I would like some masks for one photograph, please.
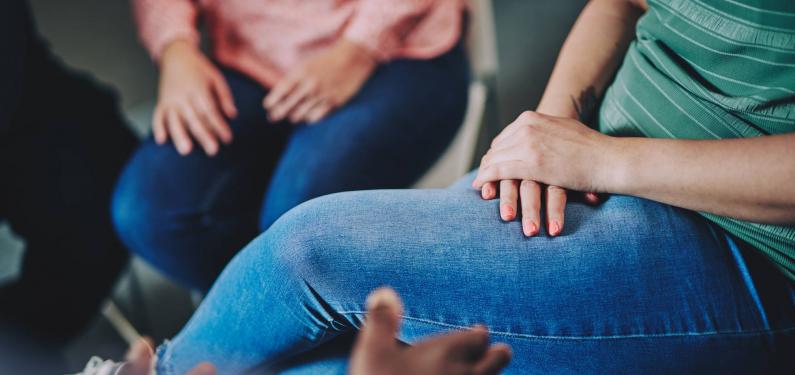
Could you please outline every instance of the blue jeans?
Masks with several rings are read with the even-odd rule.
[[[261,102],[267,92],[261,85],[242,75],[228,70],[224,72],[240,115],[230,122],[235,140],[212,159],[199,150],[183,157],[179,155],[171,144],[160,146],[150,139],[145,142],[130,161],[118,184],[113,206],[114,222],[125,244],[134,252],[176,280],[190,287],[206,290],[235,253],[289,209],[309,199],[331,193],[351,190],[407,187],[422,175],[445,149],[462,123],[467,101],[469,70],[461,45],[432,60],[397,60],[380,66],[353,99],[346,105],[313,126],[269,122]]]
[[[410,343],[431,335],[482,323],[488,326],[494,340],[511,344],[515,356],[507,373],[629,373],[764,373],[795,368],[791,355],[795,346],[795,287],[772,264],[693,212],[638,198],[614,195],[597,208],[574,202],[567,207],[567,229],[561,237],[522,237],[520,221],[502,222],[498,217],[498,201],[482,201],[476,192],[466,187],[472,176],[447,190],[380,190],[335,194],[309,201],[287,213],[231,261],[191,320],[173,340],[160,346],[158,368],[164,374],[183,373],[200,361],[212,361],[222,373],[234,373],[262,366],[272,367],[309,351],[338,336],[355,331],[363,321],[367,293],[380,285],[392,285],[404,299],[405,315],[399,338]],[[314,373],[338,373],[344,371],[345,359],[332,358],[318,364],[303,365]]]

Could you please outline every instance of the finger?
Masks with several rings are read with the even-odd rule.
[[[209,129],[213,133],[225,144],[230,144],[232,140],[233,136],[231,129],[228,124],[217,110],[216,106],[204,100],[198,99],[194,106],[197,110],[203,122],[208,125]]]
[[[142,358],[147,360],[151,358],[154,354],[154,344],[151,338],[147,337],[141,337],[136,341],[135,341],[126,354],[125,359],[132,362],[139,362]]]
[[[305,81],[301,81],[293,91],[279,103],[274,106],[270,111],[270,116],[273,121],[279,121],[288,117],[295,108],[304,101],[309,99],[316,87],[313,83]]]
[[[211,363],[205,362],[199,364],[188,372],[187,375],[214,375],[217,373],[215,367]]]
[[[158,106],[155,111],[153,118],[153,124],[152,129],[154,138],[157,144],[161,145],[165,143],[168,139],[168,133],[166,129],[164,114],[164,111]]]
[[[504,180],[500,182],[500,217],[505,221],[513,221],[516,217],[517,209],[518,193],[519,181],[515,180]]]
[[[584,193],[584,198],[586,202],[587,203],[593,205],[597,205],[601,203],[602,201],[602,197],[600,194],[592,192],[588,192]]]
[[[367,299],[367,305],[368,311],[365,324],[361,331],[357,340],[357,345],[362,345],[366,347],[374,347],[387,348],[395,345],[395,337],[398,331],[400,324],[400,316],[402,313],[402,304],[396,293],[391,288],[379,288],[370,294]]]
[[[522,217],[522,226],[524,235],[529,237],[537,235],[540,229],[541,186],[537,182],[529,180],[523,180],[520,185],[520,197]]]
[[[496,182],[489,182],[485,184],[484,184],[481,189],[481,197],[486,200],[490,200],[496,198],[497,194],[497,186]]]
[[[263,101],[263,105],[265,109],[269,110],[284,100],[284,99],[296,86],[299,82],[298,76],[287,76],[277,83],[273,88],[266,96]]]
[[[529,172],[521,160],[509,160],[503,162],[491,164],[485,167],[481,167],[473,184],[474,188],[482,188],[483,185],[488,182],[498,181],[512,179],[520,180],[525,179],[533,179],[533,176]]]
[[[448,334],[431,339],[422,344],[430,348],[435,348],[442,351],[448,359],[459,359],[468,362],[474,362],[483,356],[488,348],[488,331],[482,326],[476,326],[471,329],[464,331]]]
[[[228,84],[222,75],[219,73],[213,80],[212,90],[216,97],[225,116],[231,119],[236,117],[238,112],[234,102],[234,97]]]
[[[326,117],[334,108],[334,106],[324,101],[316,107],[310,111],[310,112],[307,116],[307,123],[314,124]]]
[[[182,106],[182,114],[185,119],[191,134],[204,150],[206,154],[212,156],[216,154],[219,146],[216,140],[207,128],[209,127],[203,123],[191,105]]]
[[[485,354],[476,364],[473,369],[472,374],[477,375],[488,375],[497,374],[509,364],[512,354],[510,347],[504,344],[495,344],[489,348]]]
[[[178,152],[182,155],[186,155],[190,153],[192,149],[192,142],[187,132],[184,127],[183,121],[175,110],[169,110],[167,116],[168,121],[167,123],[167,127],[173,141]]]
[[[298,105],[292,112],[290,116],[290,121],[294,123],[307,122],[308,120],[308,115],[314,108],[319,106],[323,103],[323,99],[319,97],[311,97]]]
[[[566,202],[566,191],[562,188],[555,186],[548,186],[546,189],[546,200],[547,216],[548,232],[550,236],[556,236],[562,233],[564,221],[564,214]]]

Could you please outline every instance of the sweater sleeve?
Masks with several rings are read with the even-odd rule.
[[[197,5],[195,0],[132,0],[133,11],[140,39],[154,61],[158,61],[165,47],[171,42],[178,39],[183,39],[198,46],[200,36],[197,27]]]
[[[432,5],[438,1],[451,1],[449,0],[360,0],[353,18],[345,31],[344,37],[372,51],[378,60],[385,61],[391,59],[401,47],[404,39],[431,9]]]

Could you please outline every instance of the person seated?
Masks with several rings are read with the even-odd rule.
[[[24,251],[18,273],[0,285],[0,373],[47,373],[59,371],[59,351],[79,335],[96,316],[99,308],[127,263],[128,253],[115,234],[110,215],[111,195],[117,176],[138,142],[122,116],[115,93],[86,74],[66,67],[52,52],[36,29],[29,5],[25,0],[9,0],[0,2],[0,75],[0,222],[8,224],[12,232],[24,241]],[[37,356],[37,361],[27,361],[28,356]],[[50,353],[42,358],[35,353]]]
[[[399,339],[412,345],[428,336],[483,323],[491,336],[510,345],[514,357],[504,372],[525,374],[582,373],[705,374],[794,373],[795,365],[790,354],[795,346],[795,67],[795,28],[795,2],[742,0],[713,3],[672,0],[594,0],[585,6],[563,47],[537,111],[524,112],[495,138],[477,170],[446,190],[378,190],[332,194],[301,204],[282,217],[231,260],[189,322],[156,352],[158,374],[180,374],[207,360],[221,373],[238,373],[275,366],[360,329],[367,308],[362,303],[367,293],[380,285],[391,285],[405,300]],[[314,368],[331,373],[345,372],[345,361],[327,361]]]
[[[404,374],[423,375],[482,375],[497,374],[509,363],[511,356],[510,348],[502,344],[489,345],[487,331],[482,327],[474,327],[470,330],[437,336],[409,347],[393,339],[401,323],[402,304],[396,293],[391,288],[378,288],[367,297],[367,313],[366,322],[356,340],[351,357],[349,375],[400,375]],[[142,338],[132,345],[127,355],[127,360],[119,363],[94,357],[80,375],[152,375],[155,358],[151,341],[147,338]],[[190,375],[213,375],[218,373],[212,363],[206,362],[197,365],[186,374]]]
[[[160,69],[159,91],[152,127],[153,134],[133,156],[119,182],[113,205],[113,219],[123,240],[132,251],[181,284],[206,292],[230,257],[285,212],[308,199],[335,192],[364,189],[408,187],[424,173],[447,147],[463,121],[468,96],[469,66],[461,43],[465,14],[464,0],[411,0],[387,3],[376,0],[270,1],[254,3],[250,1],[134,0],[133,4],[141,39]],[[206,24],[211,47],[209,57],[200,50],[199,18]]]

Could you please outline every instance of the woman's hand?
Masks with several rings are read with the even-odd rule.
[[[483,158],[473,187],[480,189],[484,200],[497,198],[498,183],[501,203],[500,213],[503,220],[513,220],[517,215],[517,200],[521,201],[522,225],[525,236],[537,235],[540,228],[542,190],[545,194],[548,233],[554,237],[562,232],[564,221],[564,210],[567,198],[565,189],[589,192],[607,192],[607,184],[619,171],[616,167],[620,149],[615,139],[593,130],[576,120],[570,118],[550,116],[528,111],[521,115],[495,138],[490,149]],[[590,203],[598,203],[598,196],[593,193],[586,193],[585,200]]]
[[[333,110],[343,105],[356,94],[369,77],[377,65],[376,59],[367,49],[342,38],[326,51],[311,59],[301,66],[291,71],[277,83],[264,100],[263,104],[273,122],[287,119],[294,123],[310,123],[317,122]]]
[[[193,145],[191,137],[199,143],[207,155],[213,156],[219,151],[219,141],[228,145],[232,140],[232,131],[224,118],[234,118],[237,114],[231,92],[221,72],[194,46],[184,41],[179,40],[169,44],[162,53],[158,103],[154,114],[153,125],[154,138],[158,144],[164,144],[170,136],[179,154],[186,155],[191,152]]]

